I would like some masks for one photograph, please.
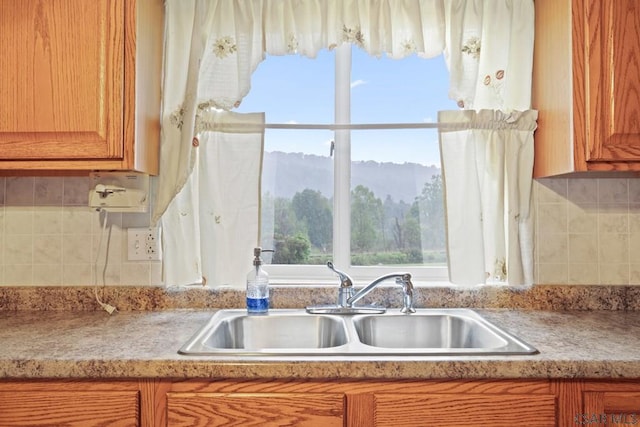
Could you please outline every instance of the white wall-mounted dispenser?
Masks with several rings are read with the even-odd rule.
[[[112,212],[147,212],[149,204],[149,175],[126,172],[92,172],[90,175],[89,208],[105,210]]]

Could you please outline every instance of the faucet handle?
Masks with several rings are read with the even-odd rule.
[[[335,268],[332,262],[328,260],[327,265],[327,267],[331,270],[338,275],[341,283],[341,287],[345,288],[346,287],[351,287],[353,286],[353,282],[349,275]]]
[[[414,288],[413,284],[411,280],[411,274],[405,273],[400,277],[396,278],[396,283],[402,285],[403,295],[403,306],[401,312],[406,314],[415,313],[416,310],[413,306]]]

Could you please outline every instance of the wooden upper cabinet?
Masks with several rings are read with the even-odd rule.
[[[51,170],[90,170],[95,169],[132,170],[157,174],[162,30],[162,0],[0,0],[0,135],[0,169]]]
[[[640,171],[640,3],[635,0],[535,0],[536,24],[533,84],[533,108],[539,110],[538,128],[535,134],[535,153],[534,176],[540,177],[588,171]]]

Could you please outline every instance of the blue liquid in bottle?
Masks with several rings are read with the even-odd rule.
[[[247,309],[248,313],[252,313],[256,314],[263,313],[267,313],[269,308],[269,297],[263,298],[251,298],[247,297],[246,299]]]
[[[268,275],[261,267],[259,263],[249,273],[247,277],[246,298],[247,312],[250,314],[266,314],[269,309],[269,282]]]

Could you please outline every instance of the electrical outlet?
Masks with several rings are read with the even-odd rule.
[[[128,261],[145,260],[161,260],[161,253],[160,230],[158,227],[151,227],[149,228],[131,228],[127,229],[128,245]]]

